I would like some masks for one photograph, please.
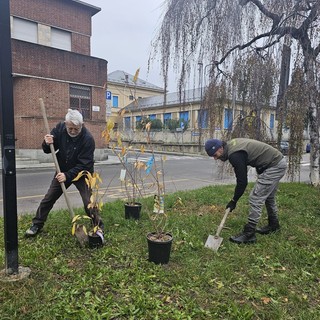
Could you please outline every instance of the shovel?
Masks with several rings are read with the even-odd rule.
[[[75,235],[79,243],[82,248],[88,241],[88,237],[86,233],[84,231],[82,227],[78,227],[75,231]],[[71,205],[70,199],[67,193],[67,191],[64,182],[60,182],[61,188],[62,190],[67,204],[71,219],[73,219],[75,215],[73,209]],[[43,117],[46,131],[50,134],[50,130],[47,118],[45,106],[42,97],[38,100],[40,101],[40,105]],[[60,167],[58,162],[53,144],[49,144],[50,148],[53,159],[55,166],[56,172],[59,173],[61,172]]]
[[[223,240],[223,238],[219,236],[221,231],[223,228],[227,217],[230,211],[230,208],[227,208],[220,224],[218,228],[215,236],[211,235],[209,235],[206,241],[205,246],[206,247],[213,250],[213,251],[217,251],[219,248]]]

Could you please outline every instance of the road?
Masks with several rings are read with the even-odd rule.
[[[232,170],[223,169],[222,162],[205,156],[191,156],[167,155],[164,163],[165,171],[165,182],[166,194],[180,190],[186,190],[197,189],[205,186],[217,184],[230,184],[235,183],[235,179]],[[35,212],[48,187],[54,173],[53,167],[47,168],[39,168],[19,169],[16,176],[17,182],[17,211],[19,215]],[[103,199],[105,203],[119,198],[124,199],[125,195],[120,179],[121,164],[109,164],[107,161],[96,165],[95,169],[101,176],[103,181],[101,193],[107,192]],[[80,197],[75,187],[71,186],[68,191],[73,207],[76,208],[83,206]],[[307,157],[305,157],[301,167],[301,173],[300,182],[307,182],[309,170]],[[67,208],[63,195],[55,205],[53,209]],[[1,181],[0,188],[0,216],[3,216],[2,182]],[[255,181],[255,172],[252,167],[249,171],[249,181]],[[155,192],[152,190],[146,190],[145,194],[150,195]],[[145,161],[149,158],[145,156]]]

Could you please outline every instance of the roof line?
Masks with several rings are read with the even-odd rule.
[[[83,1],[77,0],[70,0],[77,3],[78,3],[87,7],[91,7],[89,8],[93,9],[94,13],[95,14],[101,11],[101,8],[87,3]]]

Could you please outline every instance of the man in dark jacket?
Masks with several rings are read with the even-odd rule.
[[[230,237],[230,241],[240,244],[243,243],[252,243],[256,242],[256,238],[255,233],[266,234],[280,230],[277,211],[278,213],[275,197],[280,179],[285,175],[287,164],[281,152],[269,145],[265,143],[251,139],[241,138],[236,138],[226,142],[216,139],[211,139],[205,142],[205,150],[209,156],[222,161],[229,160],[234,169],[236,177],[236,185],[233,198],[227,205],[226,208],[230,208],[230,211],[235,210],[238,199],[243,195],[248,183],[247,170],[247,166],[255,167],[258,175],[256,183],[249,196],[250,209],[248,218],[248,222],[244,227],[242,234]],[[261,228],[256,228],[262,213],[262,209],[265,204],[268,216],[268,225]]]
[[[87,207],[90,201],[91,191],[86,184],[84,176],[75,182],[71,181],[77,176],[80,171],[85,170],[93,173],[94,169],[94,158],[95,142],[93,137],[89,131],[83,125],[83,118],[80,112],[76,110],[69,109],[65,117],[65,121],[57,124],[50,134],[45,135],[42,145],[44,153],[51,153],[50,144],[54,145],[61,173],[56,173],[46,194],[40,204],[32,221],[32,225],[26,232],[26,236],[36,236],[42,229],[50,211],[55,203],[63,193],[60,183],[64,182],[66,189],[73,183],[80,193],[86,213],[90,216],[90,213]],[[100,224],[102,227],[102,220]]]

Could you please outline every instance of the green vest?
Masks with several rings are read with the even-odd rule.
[[[236,138],[227,142],[227,155],[229,158],[231,154],[238,151],[245,151],[248,156],[248,165],[257,168],[261,168],[265,169],[273,166],[279,163],[283,157],[282,153],[273,147],[263,142],[251,139],[243,138]]]

